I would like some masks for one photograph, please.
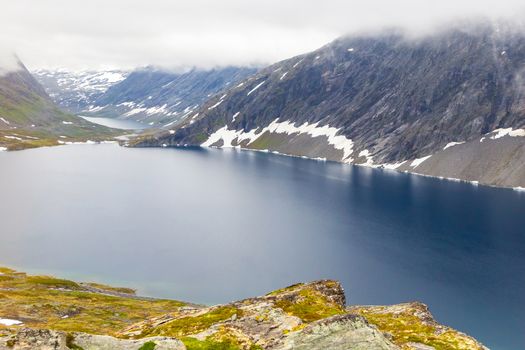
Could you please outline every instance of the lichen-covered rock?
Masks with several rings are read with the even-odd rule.
[[[186,348],[181,341],[173,338],[163,337],[154,337],[137,340],[130,340],[118,339],[110,336],[92,335],[80,333],[76,333],[71,340],[71,343],[85,350],[138,350],[146,344],[150,344],[150,349],[153,349],[153,344],[155,350],[186,350]]]
[[[293,333],[284,338],[280,344],[270,349],[275,350],[323,350],[327,349],[334,350],[345,350],[349,349],[362,350],[397,350],[400,348],[394,344],[379,331],[376,327],[371,325],[362,317],[357,315],[348,314],[341,316],[336,316],[323,320],[312,323],[302,330]]]
[[[20,330],[14,335],[0,340],[0,350],[36,350],[34,349],[43,350],[66,350],[70,349],[66,345],[66,333],[40,329],[29,329],[25,328]]]
[[[390,335],[395,343],[404,349],[417,350],[429,350],[433,349],[446,350],[486,350],[487,348],[470,336],[438,323],[434,319],[427,306],[421,303],[414,302],[388,306],[355,306],[347,308],[351,312],[361,315],[366,318],[368,322],[375,325],[383,332]]]
[[[140,350],[145,344],[149,345],[148,349],[165,350],[187,350],[181,341],[173,338],[159,337],[155,337],[138,340],[132,340],[118,339],[110,336],[98,335],[93,335],[82,333],[69,333],[57,331],[37,329],[22,329],[13,336],[0,339],[0,350],[67,350],[71,349],[82,350]]]
[[[345,297],[343,289],[339,282],[328,280],[323,280],[304,284],[298,284],[255,298],[251,298],[225,305],[221,305],[202,309],[194,309],[188,308],[180,310],[177,314],[167,315],[138,323],[127,328],[118,334],[122,337],[133,338],[141,338],[149,336],[191,337],[201,341],[211,340],[235,342],[238,347],[249,349],[253,346],[259,346],[265,348],[273,346],[289,333],[301,328],[312,322],[336,315],[345,314]]]

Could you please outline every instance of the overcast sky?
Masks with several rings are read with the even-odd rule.
[[[149,64],[173,68],[193,66],[204,67],[231,65],[263,65],[315,49],[346,33],[371,30],[387,26],[401,26],[419,32],[441,27],[450,21],[471,17],[486,16],[490,18],[525,16],[525,0],[320,0],[316,1],[308,0],[3,0],[0,16],[0,49],[4,51],[16,51],[29,68],[55,68],[84,69],[129,68]]]

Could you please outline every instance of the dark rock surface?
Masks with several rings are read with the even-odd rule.
[[[498,24],[480,24],[463,30],[455,29],[416,39],[409,39],[399,34],[385,34],[342,38],[314,52],[274,64],[236,86],[221,93],[197,110],[185,124],[177,127],[174,133],[162,132],[136,140],[136,146],[168,146],[201,144],[212,134],[225,126],[230,130],[249,132],[254,129],[261,130],[278,118],[279,122],[289,121],[297,127],[307,122],[339,129],[338,134],[354,142],[352,164],[368,163],[369,157],[377,165],[410,161],[440,152],[450,142],[470,142],[498,128],[525,129],[525,35]],[[290,152],[282,141],[268,143],[263,147],[242,146],[249,148],[261,148],[299,155],[335,158],[328,150],[319,149],[312,151],[319,143],[311,141]],[[496,175],[486,180],[478,170],[472,168],[473,177],[485,183],[498,185],[519,186],[521,182],[511,181],[503,183]],[[362,151],[368,151],[368,158],[359,156]],[[430,174],[442,176],[438,168]]]

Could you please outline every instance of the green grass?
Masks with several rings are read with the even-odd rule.
[[[153,341],[149,341],[145,343],[137,350],[154,350],[156,346],[156,343],[152,342]]]
[[[29,284],[46,287],[60,288],[75,289],[80,289],[80,286],[75,282],[67,280],[54,278],[55,277],[41,276],[30,276],[26,278],[25,282]]]
[[[91,287],[106,291],[120,293],[133,295],[137,292],[133,289],[124,287],[114,287],[102,284],[96,283],[87,283],[85,284]]]

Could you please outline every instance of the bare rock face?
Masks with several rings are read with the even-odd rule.
[[[75,333],[71,342],[75,345],[85,350],[136,350],[141,348],[145,344],[150,343],[151,345],[155,344],[154,350],[185,350],[186,348],[181,341],[173,338],[163,337],[154,337],[137,340],[129,340],[119,339],[108,336],[92,335],[80,333]]]
[[[31,350],[35,349],[44,350],[66,350],[70,349],[66,345],[66,333],[48,330],[32,329],[22,329],[13,336],[4,339],[0,339],[0,350]]]
[[[82,333],[67,333],[58,331],[34,329],[22,329],[13,336],[6,339],[0,340],[0,350],[67,350],[71,349],[96,350],[135,350],[140,349],[145,343],[155,344],[155,350],[185,350],[186,348],[180,340],[164,337],[154,337],[137,340],[131,340],[119,339],[109,336],[97,335],[93,335]]]
[[[509,129],[525,134],[525,101],[523,97],[525,34],[501,24],[481,23],[470,28],[455,28],[415,40],[391,32],[375,35],[367,35],[341,38],[313,52],[285,60],[264,69],[243,82],[213,97],[174,129],[140,137],[132,143],[138,146],[156,146],[199,145],[267,150],[292,155],[326,159],[368,166],[383,166],[393,170],[403,163],[406,171],[448,177],[452,176],[500,186],[525,186],[525,170],[520,165],[523,160],[523,141],[518,145],[485,144],[482,148],[473,146],[457,155],[451,150],[428,167],[420,169],[415,161],[441,152],[452,143],[469,143],[499,129]],[[512,154],[519,145],[519,157]],[[487,152],[493,156],[485,160]],[[348,148],[341,152],[344,143]],[[508,175],[507,167],[513,171]]]
[[[355,349],[356,350],[399,350],[400,348],[393,343],[387,338],[375,327],[370,325],[363,317],[350,314],[338,316],[312,323],[305,328],[284,338],[280,345],[270,348],[273,350],[322,350],[326,349],[337,350]]]

